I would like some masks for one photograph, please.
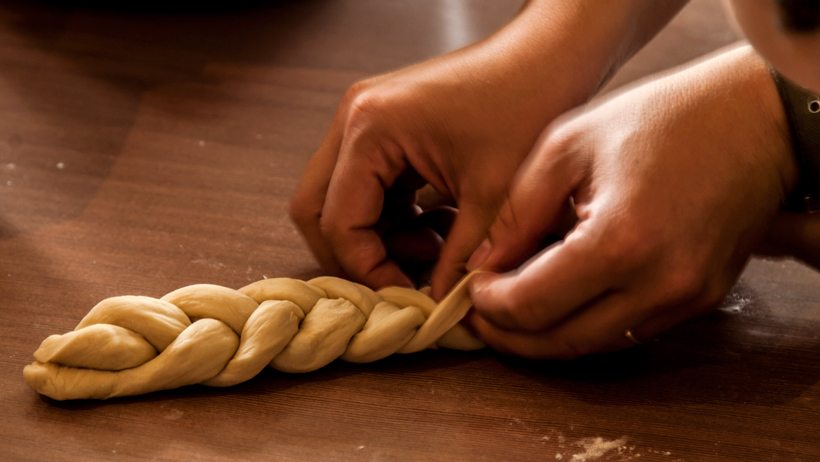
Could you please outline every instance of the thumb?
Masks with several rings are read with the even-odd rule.
[[[552,147],[548,138],[529,161],[521,167],[504,202],[488,232],[488,236],[470,258],[466,266],[468,270],[480,268],[493,271],[509,271],[521,265],[538,251],[546,237],[566,224],[568,217],[574,218],[570,196],[584,178],[583,159],[576,152]]]

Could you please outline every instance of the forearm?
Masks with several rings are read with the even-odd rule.
[[[509,71],[531,76],[531,85],[525,88],[533,100],[543,105],[544,101],[564,103],[570,107],[583,103],[597,92],[627,60],[639,50],[665,26],[689,0],[648,1],[644,0],[529,0],[524,5],[519,15],[509,24],[487,39],[473,46],[491,55],[505,56]]]
[[[648,1],[643,0],[531,0],[526,3],[517,17],[494,34],[474,44],[383,77],[411,92],[419,91],[432,100],[450,101],[450,111],[456,111],[466,120],[493,119],[510,128],[507,138],[514,141],[523,154],[527,152],[544,128],[558,116],[587,101],[604,85],[620,66],[666,25],[687,0]],[[463,95],[455,101],[450,97],[455,94]],[[450,133],[450,138],[459,138],[459,134]]]

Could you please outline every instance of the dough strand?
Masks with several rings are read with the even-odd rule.
[[[123,296],[106,299],[95,306],[71,333],[48,336],[34,354],[36,361],[23,369],[24,378],[34,390],[55,400],[98,399],[136,395],[195,384],[224,387],[250,380],[268,365],[283,372],[298,373],[316,370],[337,359],[359,363],[372,362],[396,353],[409,353],[439,347],[469,351],[483,348],[484,344],[458,323],[472,306],[467,285],[472,273],[463,278],[438,306],[425,292],[391,286],[376,292],[362,285],[334,277],[320,277],[306,282],[287,278],[264,279],[237,290],[215,285],[198,284],[176,290],[159,299],[140,296]]]

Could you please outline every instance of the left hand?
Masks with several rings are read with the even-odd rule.
[[[475,308],[464,321],[490,346],[500,351],[533,358],[572,358],[590,353],[632,347],[624,332],[630,330],[637,339],[648,339],[689,318],[708,312],[718,305],[739,276],[755,246],[762,240],[787,191],[795,184],[796,171],[781,103],[766,65],[748,46],[722,55],[678,73],[645,84],[552,127],[543,136],[520,171],[483,247],[475,252],[468,266],[498,272],[474,277],[471,292]],[[561,241],[534,256],[544,238],[555,229],[573,202],[579,222]]]

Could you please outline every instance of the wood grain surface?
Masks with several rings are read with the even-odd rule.
[[[55,402],[38,396],[23,382],[22,369],[45,336],[71,330],[95,303],[107,297],[128,294],[159,296],[184,285],[208,282],[237,288],[264,277],[313,277],[321,272],[286,215],[287,201],[307,160],[320,143],[345,89],[357,80],[444,53],[486,36],[515,15],[521,0],[312,0],[253,3],[188,11],[132,2],[117,9],[60,2],[0,2],[0,392],[0,460],[339,460],[820,461],[820,275],[793,262],[753,261],[720,311],[677,328],[637,349],[570,362],[532,362],[484,352],[431,351],[360,365],[337,362],[312,374],[288,375],[268,369],[249,382],[227,389],[193,387],[104,402]],[[609,89],[684,62],[736,40],[717,1],[697,0],[615,77]]]

